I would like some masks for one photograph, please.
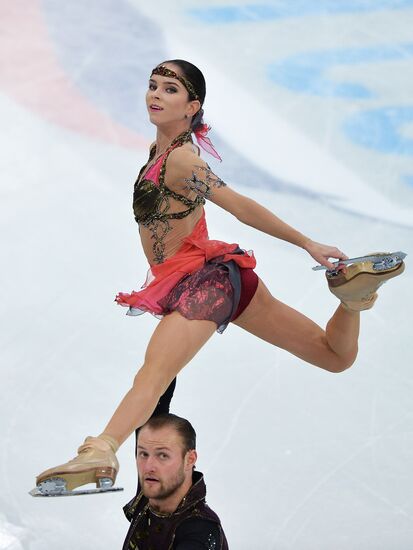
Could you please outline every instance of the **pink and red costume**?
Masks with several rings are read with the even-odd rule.
[[[230,321],[235,320],[251,301],[258,284],[258,278],[253,269],[256,264],[253,254],[240,249],[238,245],[209,239],[203,205],[210,192],[211,173],[220,185],[226,185],[210,172],[206,180],[201,182],[207,189],[197,193],[194,186],[184,188],[186,195],[171,190],[165,183],[167,158],[171,152],[188,141],[192,142],[191,132],[187,131],[176,138],[164,154],[155,160],[155,146],[151,150],[148,162],[141,170],[134,187],[133,206],[135,218],[138,223],[145,251],[148,255],[151,248],[154,257],[145,283],[140,291],[133,291],[129,294],[119,293],[116,298],[118,304],[129,307],[128,315],[138,315],[148,311],[159,318],[175,310],[187,318],[212,320],[216,323],[218,332],[222,332]]]

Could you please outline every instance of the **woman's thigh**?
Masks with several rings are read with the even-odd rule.
[[[305,361],[328,370],[336,370],[338,357],[328,345],[325,331],[309,318],[273,297],[260,278],[256,293],[250,303],[241,315],[233,323],[240,327],[271,344],[288,351]]]
[[[144,367],[160,369],[171,381],[185,365],[190,361],[209,339],[217,329],[216,323],[206,320],[188,320],[179,313],[175,311],[167,315],[160,321],[153,334],[150,340],[146,351]]]

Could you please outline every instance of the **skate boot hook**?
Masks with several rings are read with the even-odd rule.
[[[319,265],[312,268],[314,270],[326,270],[326,277],[330,291],[340,300],[344,308],[351,311],[360,311],[370,309],[374,304],[377,298],[377,290],[386,281],[403,273],[405,268],[404,259],[408,254],[400,251],[391,253],[385,252],[381,252],[359,257],[333,262],[335,269],[329,270],[324,266]],[[343,265],[348,266],[344,272],[340,269]]]
[[[120,491],[124,489],[114,485],[119,468],[119,464],[115,454],[119,446],[116,440],[107,434],[102,434],[97,437],[87,437],[83,445],[79,447],[77,457],[64,464],[45,471],[36,478],[36,488],[29,492],[32,496],[52,497],[57,496],[69,496]],[[87,489],[73,490],[79,487],[90,483],[96,483],[96,489]]]

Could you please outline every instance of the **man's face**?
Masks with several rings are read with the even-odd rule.
[[[167,426],[156,430],[145,427],[140,430],[138,438],[138,452],[137,461],[139,477],[143,493],[148,498],[154,500],[164,500],[179,490],[187,479],[192,477],[192,471],[196,458],[196,450],[188,451],[183,457],[183,440],[173,427]]]

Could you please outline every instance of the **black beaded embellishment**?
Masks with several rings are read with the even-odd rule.
[[[185,182],[188,184],[183,189],[194,191],[197,195],[206,199],[210,199],[213,195],[212,188],[214,187],[218,188],[226,186],[226,183],[212,172],[209,166],[195,166],[196,169],[201,170],[205,172],[205,178],[203,179],[199,178],[197,174],[193,170],[191,178],[185,178]]]
[[[171,190],[165,185],[166,163],[170,152],[175,148],[181,146],[187,142],[192,142],[191,131],[186,131],[174,139],[167,150],[161,166],[159,178],[159,186],[157,186],[151,181],[144,178],[140,181],[141,176],[144,174],[148,164],[154,159],[156,147],[155,146],[151,149],[149,158],[147,163],[140,171],[134,187],[134,199],[133,204],[136,222],[151,230],[151,237],[154,241],[152,248],[153,250],[155,263],[162,263],[165,258],[165,245],[164,241],[166,236],[172,229],[169,220],[174,219],[183,219],[199,206],[205,204],[205,198],[199,195],[193,200]],[[187,209],[183,211],[174,213],[168,213],[170,206],[170,197],[185,205]]]

